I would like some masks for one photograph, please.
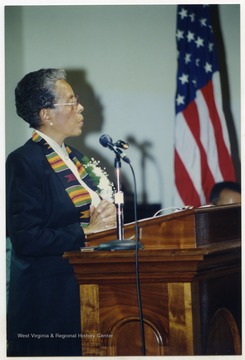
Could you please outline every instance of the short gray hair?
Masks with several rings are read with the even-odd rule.
[[[46,108],[53,108],[55,100],[55,85],[58,80],[66,80],[66,74],[65,70],[61,69],[51,69],[41,69],[37,71],[31,72],[24,76],[22,80],[17,84],[15,91],[15,97],[16,111],[18,115],[22,118],[28,123],[30,127],[36,128],[40,128],[40,118],[39,113],[41,109]]]

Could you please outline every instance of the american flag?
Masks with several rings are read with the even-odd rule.
[[[192,205],[197,207],[208,203],[209,195],[214,183],[226,180],[235,181],[235,173],[231,155],[229,137],[225,119],[222,108],[222,102],[219,72],[217,62],[214,38],[210,18],[210,7],[206,5],[178,5],[177,10],[177,31],[176,36],[178,55],[177,88],[175,101],[176,111],[174,143],[174,157],[175,185],[174,206]]]

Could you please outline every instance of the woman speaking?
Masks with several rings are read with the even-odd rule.
[[[12,247],[8,307],[7,312],[7,356],[78,356],[82,354],[81,348],[79,290],[72,267],[62,256],[64,252],[78,250],[83,246],[86,234],[116,226],[116,215],[114,203],[102,198],[98,188],[86,170],[83,160],[83,155],[71,147],[66,146],[64,142],[66,138],[81,135],[84,122],[82,113],[84,109],[66,78],[65,70],[49,69],[42,69],[26,75],[17,85],[15,92],[16,110],[18,115],[28,123],[34,130],[32,137],[21,147],[14,151],[8,156],[6,164],[6,191],[7,227]]]

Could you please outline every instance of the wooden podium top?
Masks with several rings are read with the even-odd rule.
[[[182,210],[168,215],[164,215],[141,220],[138,221],[139,241],[144,245],[144,249],[148,250],[175,249],[191,249],[228,241],[241,239],[241,206],[237,204],[230,205],[203,207],[195,209]],[[86,246],[95,246],[103,242],[114,240],[116,239],[116,228],[88,235],[86,241]],[[124,239],[135,239],[135,223],[124,224]]]
[[[139,251],[139,260],[141,264],[141,281],[156,281],[156,278],[167,279],[174,281],[189,281],[198,274],[202,276],[212,268],[219,268],[222,274],[228,266],[236,271],[240,264],[241,238],[241,205],[236,205],[206,207],[181,211],[168,215],[138,221],[140,243],[144,244],[144,249]],[[134,281],[135,250],[111,251],[93,251],[93,247],[108,241],[115,240],[116,234],[116,229],[96,233],[87,237],[87,246],[79,251],[68,252],[63,255],[74,267],[78,283],[103,282],[124,282]],[[134,238],[135,234],[135,223],[124,225],[125,239]]]

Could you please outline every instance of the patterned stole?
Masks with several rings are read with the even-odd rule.
[[[78,181],[74,174],[66,164],[47,142],[38,134],[34,131],[32,136],[32,140],[42,146],[45,155],[50,165],[57,175],[74,205],[78,209],[79,213],[79,217],[80,225],[84,227],[88,226],[90,219],[90,213],[91,197],[89,193]],[[73,153],[71,149],[66,145],[66,149],[71,159],[75,164],[78,170],[79,174],[81,178],[92,190],[96,191],[97,189],[81,163]]]

